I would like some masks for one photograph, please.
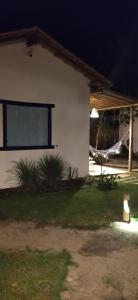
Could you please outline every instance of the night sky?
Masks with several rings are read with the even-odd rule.
[[[91,0],[69,0],[44,0],[25,1],[0,0],[0,32],[1,32],[34,26],[38,26],[44,30],[79,57],[88,63],[98,71],[109,78],[114,84],[114,89],[120,91],[125,94],[138,97],[138,1],[128,0],[112,0],[108,1],[104,0],[95,1]]]

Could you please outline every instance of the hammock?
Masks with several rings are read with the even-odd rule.
[[[115,155],[120,153],[121,146],[128,134],[128,132],[124,137],[119,140],[116,144],[109,148],[105,150],[99,150],[89,145],[89,150],[92,155],[95,156],[101,155],[103,157],[108,159],[109,155]]]

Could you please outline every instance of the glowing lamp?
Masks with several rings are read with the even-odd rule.
[[[130,195],[127,193],[124,194],[123,205],[123,221],[129,223],[130,221],[130,210],[128,202],[130,199]]]
[[[93,108],[90,115],[90,118],[99,118],[99,114],[96,108]]]

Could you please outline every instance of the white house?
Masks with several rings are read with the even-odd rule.
[[[80,177],[88,174],[88,156],[89,134],[89,106],[90,88],[98,88],[108,86],[109,81],[90,67],[72,54],[48,35],[36,27],[35,28],[27,29],[1,34],[0,35],[0,188],[10,187],[9,175],[7,171],[12,167],[12,161],[16,161],[22,158],[37,159],[45,153],[58,153],[74,167],[78,168]]]

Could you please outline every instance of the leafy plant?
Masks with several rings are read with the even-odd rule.
[[[95,159],[96,164],[100,165],[101,167],[101,176],[103,172],[103,165],[106,161],[107,163],[108,157],[104,157],[103,155],[98,153],[97,155],[93,156],[94,161]]]
[[[76,168],[71,167],[73,166],[67,166],[67,180],[71,181],[72,180],[78,178],[78,169]]]
[[[120,124],[122,124],[126,127],[128,124],[129,126],[130,116],[130,108],[124,108],[126,109],[122,109],[120,112]],[[133,111],[133,123],[138,116],[138,109],[136,108],[134,108]]]
[[[94,155],[93,158],[96,163],[96,164],[103,165],[106,161],[107,163],[108,158],[103,156],[104,155],[97,153],[99,154]]]
[[[84,181],[85,185],[90,186],[91,186],[95,184],[95,176],[89,175],[87,175],[84,179]]]
[[[101,114],[100,115],[98,125],[96,136],[96,141],[95,148],[98,149],[105,149],[109,147],[115,139],[114,132],[113,127],[112,129],[113,123],[114,125],[113,116],[112,119],[112,127],[111,125],[109,121],[109,114],[106,114],[108,113],[103,111],[99,113]]]
[[[36,192],[39,188],[39,171],[37,167],[35,162],[31,160],[31,161],[21,159],[18,161],[13,162],[14,164],[13,168],[10,171],[10,172],[20,187],[27,191],[32,192]]]
[[[67,164],[66,163],[65,172],[65,178],[64,183],[67,189],[78,189],[84,184],[85,180],[84,178],[78,176],[78,169]]]
[[[126,157],[127,159],[129,151],[128,150],[125,144],[122,144],[121,148],[121,152],[120,156],[122,157]]]
[[[99,179],[97,181],[97,188],[101,190],[112,190],[116,188],[117,187],[116,176],[114,175],[105,175],[101,174],[99,177]]]
[[[51,154],[52,155],[45,155],[39,160],[38,165],[39,168],[41,181],[50,187],[54,187],[55,183],[62,180],[64,173],[65,167],[65,163],[62,158],[58,155],[55,155],[55,156]]]

